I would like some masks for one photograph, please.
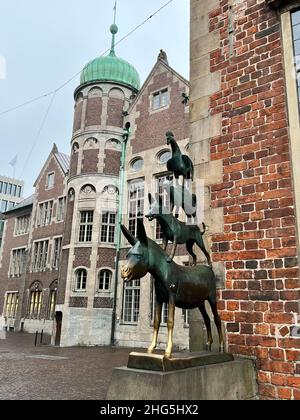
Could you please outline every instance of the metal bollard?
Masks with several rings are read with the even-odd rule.
[[[38,335],[38,331],[36,331],[35,338],[35,348],[37,345]]]

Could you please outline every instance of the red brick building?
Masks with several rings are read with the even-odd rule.
[[[254,0],[191,0],[191,144],[206,144],[206,163],[196,162],[199,174],[204,174],[205,182],[210,192],[210,212],[218,223],[210,232],[213,260],[224,267],[224,284],[220,285],[219,306],[227,335],[228,350],[232,353],[255,358],[258,371],[259,393],[262,398],[281,399],[300,399],[300,290],[298,257],[299,253],[300,190],[299,183],[300,132],[299,117],[299,66],[297,57],[299,53],[300,1]],[[206,126],[210,131],[203,134]]]

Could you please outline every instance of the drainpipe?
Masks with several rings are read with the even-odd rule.
[[[119,197],[118,219],[117,226],[117,244],[116,253],[115,276],[114,292],[113,309],[112,315],[111,336],[111,346],[115,345],[115,338],[116,316],[117,297],[118,287],[118,279],[120,255],[121,245],[121,232],[122,216],[124,197],[124,190],[126,156],[126,151],[127,143],[130,135],[130,131],[131,123],[127,122],[124,129],[122,147],[122,151],[120,169]]]

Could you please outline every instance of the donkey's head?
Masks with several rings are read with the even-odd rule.
[[[173,140],[174,140],[174,136],[173,132],[169,131],[166,133],[167,141],[167,145],[170,145]]]
[[[147,274],[149,265],[149,257],[148,240],[143,223],[139,218],[137,221],[137,237],[133,236],[124,225],[120,226],[124,235],[128,241],[132,246],[130,250],[127,255],[127,264],[121,268],[121,276],[124,281],[129,281],[142,278]]]
[[[164,207],[162,197],[157,194],[155,200],[152,195],[149,192],[148,197],[148,198],[150,206],[148,213],[145,217],[150,221],[152,221],[161,215],[170,213],[166,207]]]

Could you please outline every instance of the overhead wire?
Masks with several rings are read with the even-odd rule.
[[[70,78],[60,85],[55,89],[31,99],[25,102],[0,112],[0,117],[14,111],[26,106],[30,104],[38,101],[51,95],[55,94],[61,90],[72,81],[80,74],[82,70],[80,70]],[[157,10],[123,37],[115,43],[115,46],[120,44],[134,33],[144,25],[151,19],[159,13],[171,3],[175,0],[169,0]],[[101,57],[110,51],[110,47],[99,56]]]

